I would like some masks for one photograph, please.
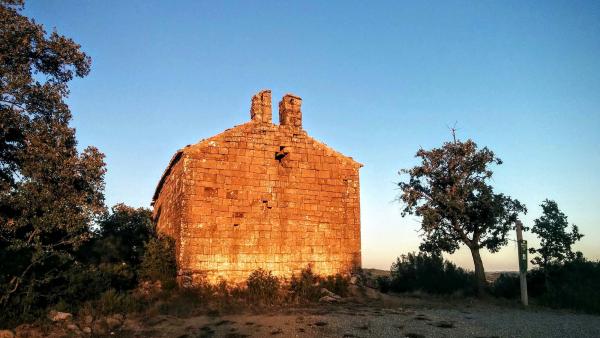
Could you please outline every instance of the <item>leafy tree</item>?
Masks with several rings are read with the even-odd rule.
[[[537,254],[539,255],[530,261],[546,270],[549,264],[556,263],[562,263],[568,260],[572,260],[581,254],[572,252],[572,245],[583,237],[579,232],[578,227],[573,223],[571,233],[566,231],[569,225],[566,214],[560,211],[556,202],[551,200],[546,199],[541,205],[543,211],[543,215],[534,221],[534,225],[531,230],[540,237],[540,248],[529,248],[531,254]]]
[[[141,262],[145,249],[146,244],[155,234],[154,227],[151,216],[151,211],[146,208],[133,208],[121,203],[110,208],[112,212],[104,215],[99,222],[92,241],[87,244],[88,248],[84,254],[96,263],[125,263],[130,266],[137,267]]]
[[[160,281],[165,288],[171,288],[175,286],[175,282],[177,271],[175,245],[175,241],[168,237],[162,236],[164,237],[152,237],[147,244],[143,258],[140,267],[140,280],[156,281]]]
[[[104,210],[104,169],[103,155],[94,146],[78,152],[74,129],[70,127],[71,113],[64,100],[69,93],[68,83],[74,76],[83,77],[89,73],[91,60],[74,41],[55,32],[47,34],[42,26],[19,13],[23,7],[23,0],[0,0],[0,307],[14,306],[10,313],[24,312],[47,301],[47,295],[53,291],[47,287],[63,275],[73,260],[73,252],[90,237],[90,225]]]
[[[462,245],[466,245],[471,251],[480,293],[486,289],[485,272],[479,249],[485,248],[491,252],[496,252],[507,243],[507,233],[513,228],[519,213],[526,213],[526,208],[520,202],[502,194],[494,193],[492,186],[488,183],[493,173],[489,166],[503,163],[493,152],[486,147],[478,149],[476,143],[470,140],[463,142],[455,139],[450,142],[446,142],[442,147],[429,150],[420,149],[415,155],[422,160],[420,164],[410,169],[402,169],[399,174],[409,174],[408,182],[397,183],[402,192],[398,199],[404,204],[402,215],[416,215],[422,218],[421,229],[424,240],[420,247],[422,251],[433,253],[447,252],[452,253]]]

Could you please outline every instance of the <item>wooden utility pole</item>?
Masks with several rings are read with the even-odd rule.
[[[520,281],[521,301],[524,306],[528,306],[527,279],[526,281],[527,267],[527,241],[523,240],[522,231],[522,222],[517,219],[516,223],[517,241],[518,245],[519,267]]]

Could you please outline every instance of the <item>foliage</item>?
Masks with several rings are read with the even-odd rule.
[[[399,174],[409,174],[409,181],[397,183],[402,191],[399,199],[404,205],[402,216],[413,215],[422,217],[421,228],[424,240],[419,249],[435,254],[443,252],[453,253],[462,243],[469,248],[473,257],[479,292],[486,287],[485,273],[479,250],[484,248],[494,253],[507,243],[507,234],[514,226],[518,214],[526,212],[526,208],[520,202],[502,194],[495,193],[489,182],[493,173],[490,166],[503,163],[487,146],[479,150],[476,143],[470,140],[463,142],[455,139],[445,143],[442,147],[429,150],[420,149],[415,156],[421,159],[420,164],[410,169],[402,169]]]
[[[398,292],[410,292],[418,290],[433,294],[449,294],[460,292],[466,295],[473,295],[476,289],[476,282],[473,273],[467,272],[448,261],[444,261],[440,254],[430,254],[422,252],[417,254],[411,253],[398,257],[396,261],[391,267],[391,282],[389,287],[391,291]]]
[[[593,313],[600,313],[600,291],[597,286],[600,285],[600,262],[592,262],[580,258],[564,263],[549,263],[545,269],[538,268],[527,272],[528,295],[540,304],[557,308],[565,308]],[[501,275],[492,286],[492,294],[498,297],[511,298],[519,298],[520,292],[519,275]]]
[[[92,241],[91,242],[91,255],[96,263],[124,263],[134,267],[140,264],[144,253],[146,243],[155,235],[154,225],[152,221],[152,212],[146,208],[133,208],[121,203],[111,207],[112,212],[104,214],[99,222]]]
[[[271,305],[278,301],[280,293],[280,283],[278,278],[272,275],[271,271],[267,271],[260,268],[251,273],[248,278],[246,283],[248,300],[254,303],[263,303]]]
[[[551,263],[547,266],[544,274],[547,275],[545,292],[539,298],[541,303],[550,307],[565,308],[569,308],[592,313],[600,313],[600,291],[597,286],[600,285],[600,262],[591,262],[580,258],[560,264]]]
[[[47,35],[42,26],[20,14],[23,1],[0,1],[0,304],[7,314],[17,317],[50,304],[60,281],[65,279],[75,261],[74,254],[90,236],[90,225],[104,212],[103,195],[105,169],[102,155],[95,147],[89,147],[78,153],[74,129],[69,126],[71,112],[64,101],[69,92],[68,83],[74,76],[83,77],[89,73],[91,61],[75,42],[55,32]]]
[[[175,255],[175,244],[174,240],[168,237],[156,237],[158,238],[153,238],[147,243],[144,255],[141,263],[139,272],[141,280],[158,281],[162,283],[163,288],[171,288],[175,287],[177,270]]]
[[[390,291],[391,287],[391,280],[389,276],[378,276],[376,279],[376,285],[378,290],[383,293],[387,293]]]
[[[520,297],[520,282],[518,274],[509,274],[503,273],[490,285],[491,294],[497,297],[506,298],[512,299]]]
[[[309,266],[301,270],[300,276],[293,275],[291,279],[289,288],[295,300],[302,302],[311,302],[318,301],[321,295],[319,283],[320,280],[318,276],[314,274],[310,266]]]
[[[320,287],[325,288],[339,296],[344,297],[348,295],[349,290],[348,290],[350,282],[349,278],[345,277],[340,274],[337,274],[333,276],[328,276],[320,281]]]
[[[582,254],[572,252],[572,245],[583,237],[579,232],[577,226],[573,224],[571,233],[565,231],[569,225],[566,214],[560,211],[556,202],[551,200],[545,200],[541,205],[543,211],[543,215],[534,221],[534,225],[531,230],[533,233],[537,234],[540,239],[540,249],[530,248],[529,252],[533,254],[539,254],[531,262],[545,269],[551,264],[562,263],[569,260],[573,260]]]
[[[136,297],[130,292],[120,292],[114,289],[110,289],[101,294],[98,300],[94,302],[95,310],[97,312],[104,315],[116,313],[131,313],[141,311],[144,304],[143,299]]]

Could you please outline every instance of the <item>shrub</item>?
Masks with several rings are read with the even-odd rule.
[[[157,281],[157,280],[161,282],[164,289],[170,289],[176,287],[176,277],[177,269],[175,257],[175,247],[173,239],[166,237],[160,237],[156,238],[153,238],[148,241],[140,267],[139,275],[142,280]]]
[[[329,276],[325,279],[320,281],[320,287],[325,288],[334,293],[340,296],[344,297],[348,295],[348,290],[350,282],[348,277],[345,277],[340,274],[336,274],[335,276]]]
[[[428,254],[421,252],[418,254],[410,253],[397,258],[396,262],[392,264],[390,290],[397,292],[410,292],[418,290],[434,294],[449,294],[457,292],[461,292],[467,295],[471,295],[475,293],[476,289],[476,282],[474,274],[457,267],[450,262],[444,261],[441,255],[435,254]]]
[[[302,270],[299,276],[293,275],[290,281],[290,290],[295,300],[302,302],[309,302],[318,301],[321,295],[319,283],[319,277],[313,273],[311,267],[309,266]]]
[[[203,285],[187,288],[183,288],[175,289],[169,293],[167,298],[163,301],[159,301],[154,305],[159,314],[177,316],[195,315],[195,309],[199,308],[200,306],[208,304],[208,300],[212,297],[214,289],[208,284],[203,284]]]
[[[137,312],[144,308],[144,304],[143,300],[136,297],[131,292],[119,292],[114,289],[110,289],[102,294],[99,299],[95,303],[95,310],[102,314],[127,313]]]
[[[520,296],[520,285],[519,276],[514,274],[507,274],[503,273],[494,281],[490,288],[492,295],[499,297],[512,299]]]
[[[383,293],[388,293],[390,290],[391,286],[391,282],[390,277],[386,276],[378,276],[376,279],[376,285],[378,290]]]
[[[276,303],[279,297],[280,285],[279,279],[275,276],[272,275],[271,271],[267,271],[260,268],[250,274],[247,280],[247,297],[250,302],[255,303],[259,303],[272,304]]]
[[[527,272],[527,284],[529,297],[537,300],[540,304],[557,308],[566,308],[593,313],[600,313],[600,291],[597,286],[600,285],[600,263],[577,259],[563,264],[557,263],[547,265],[546,269],[537,268]],[[498,297],[511,298],[518,298],[520,293],[519,277],[503,274],[492,285],[492,294]]]
[[[579,259],[561,264],[554,264],[547,267],[546,291],[539,297],[541,303],[551,307],[568,308],[593,313],[600,313],[600,290],[597,285],[600,285],[600,262],[593,262],[582,259]]]

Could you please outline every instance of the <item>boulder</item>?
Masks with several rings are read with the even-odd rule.
[[[108,327],[111,331],[116,329],[120,327],[122,323],[122,319],[121,321],[120,318],[115,315],[108,317],[105,320],[106,323]]]
[[[325,295],[319,299],[319,302],[328,303],[334,303],[339,301],[339,299],[331,296]]]
[[[123,322],[125,318],[124,315],[117,313],[118,314],[114,314],[111,316],[110,317],[121,322]]]
[[[107,324],[104,320],[100,319],[94,322],[92,328],[94,335],[106,335],[109,333],[109,329]]]
[[[15,328],[15,337],[18,338],[35,338],[43,336],[42,332],[39,328],[34,326],[30,324],[22,324]]]
[[[131,319],[126,319],[123,321],[122,328],[123,330],[130,331],[134,331],[134,332],[142,330],[142,326],[141,325],[138,321]]]
[[[53,310],[49,312],[48,317],[50,320],[54,322],[61,321],[71,320],[73,316],[71,313],[55,311],[56,310]]]
[[[83,319],[83,323],[87,325],[88,326],[92,324],[94,320],[93,316],[91,315],[85,315]]]
[[[76,324],[71,323],[66,326],[66,328],[70,331],[74,333],[74,334],[81,335],[81,333],[82,333],[80,329]]]
[[[321,291],[321,295],[326,296],[337,299],[338,299],[342,298],[338,295],[325,288],[322,288]]]
[[[14,338],[15,336],[13,332],[9,330],[0,330],[0,338]]]

